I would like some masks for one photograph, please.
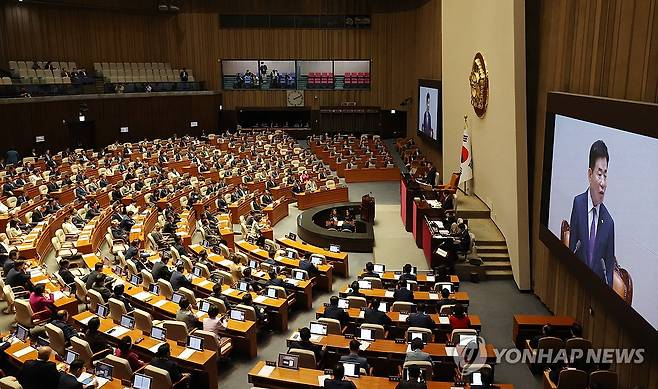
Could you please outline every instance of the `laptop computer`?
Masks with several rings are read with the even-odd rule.
[[[323,263],[323,262],[322,258],[316,257],[312,257],[311,259],[311,263],[316,266],[322,265]]]
[[[197,351],[203,351],[203,338],[195,336],[189,335],[187,339],[186,346],[187,347],[193,349]]]
[[[100,361],[95,364],[94,374],[98,377],[110,380],[112,380],[113,366],[109,364]]]
[[[278,296],[278,291],[276,289],[272,288],[268,288],[267,291],[267,296],[270,298],[277,298]]]
[[[349,307],[349,301],[348,299],[340,298],[338,302],[338,307],[344,309],[348,309]]]
[[[372,330],[371,329],[361,328],[359,330],[359,339],[367,341],[374,341],[374,335]]]
[[[200,300],[199,303],[199,310],[206,313],[208,312],[211,305],[208,301],[202,300]]]
[[[243,310],[235,309],[231,309],[229,315],[230,319],[243,322],[245,321],[245,313]]]
[[[331,244],[329,247],[329,251],[333,253],[339,253],[341,249],[341,246],[336,244]]]
[[[286,250],[286,254],[287,258],[292,259],[294,259],[295,255],[295,252],[290,250]]]
[[[122,315],[120,320],[120,324],[121,326],[129,329],[133,329],[135,325],[135,320],[133,317],[126,315]]]
[[[291,232],[287,234],[287,238],[291,240],[296,241],[296,236],[297,238],[296,234],[295,234]]]
[[[79,358],[79,353],[76,352],[72,350],[68,349],[66,352],[65,356],[64,361],[66,364],[70,365],[74,360]]]
[[[153,283],[149,285],[149,289],[148,291],[153,294],[158,295],[159,295],[160,289],[159,285]]]
[[[129,282],[134,285],[137,286],[140,284],[141,284],[141,277],[137,275],[133,274],[134,275],[131,275]]]
[[[96,315],[100,317],[105,318],[108,316],[109,312],[109,308],[107,305],[103,305],[99,304],[100,305],[97,305]]]
[[[358,378],[360,375],[360,364],[356,363],[348,362],[342,362],[344,369],[344,375],[348,377],[353,377]]]
[[[238,287],[237,289],[242,292],[246,292],[249,290],[249,286],[247,282],[246,282],[243,281],[238,283]]]
[[[310,325],[310,330],[311,334],[318,335],[326,336],[327,335],[328,327],[326,324],[318,322],[311,322]]]
[[[183,299],[183,295],[177,292],[173,292],[175,293],[171,295],[171,301],[175,302],[177,305]]]
[[[365,289],[367,290],[372,289],[372,285],[371,281],[365,280],[359,280],[358,283],[360,289]]]
[[[442,289],[446,289],[451,293],[453,293],[453,285],[450,283],[440,283],[438,289],[440,291],[444,290]]]
[[[278,357],[278,367],[286,368],[291,369],[298,370],[298,365],[299,357],[296,355],[287,354],[283,353],[280,353]]]
[[[305,273],[299,270],[293,270],[293,276],[295,280],[304,280],[305,276]]]
[[[143,374],[135,373],[134,376],[132,386],[133,389],[151,389],[151,377],[148,376]]]
[[[380,302],[379,308],[377,309],[381,312],[386,313],[388,312],[388,303],[386,302]]]
[[[374,264],[374,267],[373,271],[380,274],[385,272],[385,265],[383,264]]]
[[[200,267],[196,266],[193,269],[193,275],[197,277],[202,277],[203,271]]]
[[[408,332],[408,341],[410,344],[412,340],[417,338],[420,339],[426,344],[428,339],[426,334],[422,332]]]
[[[160,327],[152,326],[150,334],[151,337],[158,340],[163,341],[166,339],[166,329]]]
[[[251,259],[250,261],[249,259],[249,267],[253,269],[257,269],[258,267],[258,262],[255,260]]]
[[[459,338],[459,345],[461,346],[465,346],[471,343],[472,342],[477,342],[477,335],[465,335],[461,334]]]
[[[29,329],[21,324],[17,324],[16,330],[14,336],[21,341],[25,341],[28,338],[29,334]]]

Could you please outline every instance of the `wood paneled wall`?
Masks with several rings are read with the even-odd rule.
[[[604,301],[598,301],[589,294],[587,286],[578,281],[564,264],[552,255],[538,237],[538,231],[544,138],[544,127],[547,91],[560,91],[658,103],[658,1],[651,0],[539,0],[538,46],[530,49],[538,50],[538,73],[536,123],[529,123],[528,131],[535,134],[535,144],[530,146],[529,155],[535,165],[530,177],[533,192],[532,201],[532,263],[535,294],[556,314],[572,315],[583,323],[586,335],[599,347],[641,347],[644,339],[625,329],[625,318],[615,317],[608,311]],[[621,388],[633,389],[637,385],[644,388],[658,388],[658,361],[655,350],[649,350],[653,353],[643,365],[619,365],[614,368],[619,372]],[[590,306],[593,310],[593,317],[589,313]]]

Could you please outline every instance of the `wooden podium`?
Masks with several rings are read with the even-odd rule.
[[[361,219],[367,222],[374,223],[375,213],[375,198],[367,194],[362,197],[361,209],[360,216],[361,214]]]

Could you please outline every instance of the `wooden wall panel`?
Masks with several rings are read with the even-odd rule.
[[[641,347],[643,341],[625,328],[624,318],[616,317],[607,311],[606,304],[591,297],[587,289],[560,260],[554,257],[538,238],[540,200],[544,139],[544,125],[546,110],[546,96],[548,91],[560,91],[651,102],[658,102],[658,5],[656,0],[540,0],[539,42],[537,47],[539,59],[536,122],[528,126],[528,131],[535,134],[535,144],[531,146],[530,158],[534,158],[534,172],[530,172],[532,196],[532,260],[534,291],[553,313],[573,315],[582,322],[587,336],[598,346],[613,347]],[[655,387],[658,380],[658,364],[654,349],[653,356],[647,355],[648,360],[643,365],[619,365],[614,368],[619,372],[621,388],[633,389],[637,385],[646,388]],[[589,313],[590,306],[593,310],[593,317]]]

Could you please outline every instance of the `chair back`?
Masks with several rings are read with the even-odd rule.
[[[149,334],[153,325],[152,317],[150,313],[139,309],[134,309],[132,313],[135,320],[135,328]]]
[[[15,309],[16,309],[15,319],[17,323],[22,325],[28,328],[33,328],[34,326],[32,319],[33,313],[31,306],[28,300],[18,299],[20,300],[14,300]],[[13,299],[13,292],[8,284],[5,288],[5,296]]]
[[[257,321],[257,318],[256,313],[254,307],[249,306],[241,304],[239,304],[235,307],[241,310],[245,311],[245,319],[251,321]]]
[[[90,305],[90,309],[92,312],[96,312],[97,307],[99,304],[104,306],[105,302],[102,296],[98,291],[91,289],[90,288],[87,292],[88,297],[89,295]]]
[[[359,328],[362,329],[368,329],[372,331],[373,337],[375,339],[384,339],[385,337],[385,330],[383,326],[384,325],[366,323],[362,323]]]
[[[85,367],[90,368],[92,367],[92,363],[93,353],[89,344],[87,341],[78,337],[72,337],[71,342],[72,350],[79,354],[79,358],[84,361]]]
[[[396,301],[392,304],[390,311],[391,309],[391,312],[412,312],[415,306],[415,304],[410,302]]]
[[[241,264],[246,266],[249,262],[248,256],[245,254],[240,252],[236,252],[235,255],[235,256],[239,258]]]
[[[24,388],[22,386],[16,378],[12,376],[7,376],[0,379],[0,389],[20,389]]]
[[[381,279],[376,277],[364,277],[363,280],[366,281],[370,281],[372,289],[382,289],[383,287],[383,285]]]
[[[557,351],[561,349],[565,346],[565,344],[562,340],[562,339],[555,337],[544,337],[539,340],[537,349],[549,350],[553,350]]]
[[[285,288],[278,286],[271,285],[267,287],[270,289],[276,290],[276,294],[277,298],[285,299],[287,298],[287,294]]]
[[[227,309],[224,302],[220,299],[212,296],[210,296],[206,298],[208,302],[215,306],[219,309],[219,313],[222,314],[227,312]]]
[[[441,309],[439,310],[439,314],[442,315],[452,315],[452,310],[455,309],[455,304],[447,304],[445,305],[441,305]]]
[[[409,339],[409,333],[422,333],[423,335],[423,339],[427,341],[428,342],[432,342],[433,340],[433,334],[432,330],[426,328],[420,327],[415,327],[411,326],[406,330],[405,335],[405,339]]]
[[[417,281],[411,280],[407,280],[406,282],[408,287],[412,288],[411,289],[411,291],[417,291],[418,289],[418,285]]]
[[[319,322],[327,325],[327,332],[328,334],[337,335],[342,335],[342,327],[340,321],[336,319],[328,318],[318,318],[317,321]]]
[[[180,287],[177,292],[184,296],[187,301],[194,307],[198,306],[197,305],[197,301],[195,295],[193,291],[189,289],[184,287]]]
[[[45,325],[45,330],[49,339],[51,348],[62,357],[65,356],[66,340],[63,331],[58,327],[50,323]]]
[[[168,389],[173,388],[173,384],[168,371],[150,365],[146,365],[142,371],[142,373],[152,378],[151,387],[161,389]]]
[[[162,279],[158,279],[157,283],[159,287],[160,295],[161,295],[168,299],[171,299],[173,295],[173,288],[170,282],[166,280]]]
[[[417,367],[421,370],[421,374],[428,380],[432,379],[433,373],[433,366],[431,362],[427,361],[407,361],[409,362],[404,362],[403,366],[403,370],[404,368],[408,368],[412,366],[416,366]]]
[[[106,356],[103,360],[103,362],[113,366],[112,373],[112,377],[121,380],[128,381],[132,381],[133,377],[133,372],[130,366],[129,361],[123,358],[111,354]]]
[[[173,261],[174,262],[175,262],[180,259],[180,254],[174,247],[170,247],[170,251]]]
[[[229,259],[230,255],[230,252],[229,247],[223,244],[219,244],[220,251],[222,256],[224,256],[224,258]]]
[[[147,287],[152,284],[155,284],[155,281],[151,272],[146,269],[142,269],[141,271],[142,279],[142,286]]]
[[[114,322],[120,322],[121,316],[127,314],[127,310],[123,302],[115,298],[109,298],[108,301],[110,313],[110,316]]]
[[[560,372],[557,387],[557,389],[568,389],[587,388],[589,377],[587,373],[581,370],[575,369],[565,369]]]
[[[355,296],[348,296],[347,299],[349,303],[349,308],[358,308],[367,307],[367,301],[365,297]]]
[[[226,271],[222,270],[217,270],[217,274],[219,274],[223,279],[223,284],[229,285],[233,285],[235,284],[235,280],[232,274]]]
[[[209,350],[215,352],[220,352],[219,342],[216,335],[212,332],[200,330],[196,330],[192,335],[203,338],[203,345],[205,350]]]
[[[174,341],[183,343],[187,342],[188,331],[185,323],[180,321],[174,320],[163,320],[163,326],[166,330],[166,338]]]
[[[315,355],[312,351],[308,350],[295,348],[291,348],[288,353],[294,355],[299,356],[298,367],[302,368],[313,369],[317,369],[317,363]]]
[[[474,329],[454,329],[451,334],[450,337],[452,343],[458,344],[462,335],[476,335],[477,337],[477,331]]]
[[[211,274],[209,269],[207,265],[201,263],[197,263],[195,266],[201,269],[201,277],[208,279],[210,278]]]
[[[186,271],[191,273],[193,268],[193,265],[191,259],[185,255],[181,255],[180,259],[182,260],[184,267]]]
[[[76,277],[74,280],[76,287],[76,298],[80,301],[86,304],[88,296],[88,293],[85,282],[84,283],[81,279]]]
[[[590,373],[589,379],[589,383],[590,387],[594,387],[597,384],[600,389],[617,389],[618,385],[618,377],[617,373],[612,371],[606,370],[598,370]]]

